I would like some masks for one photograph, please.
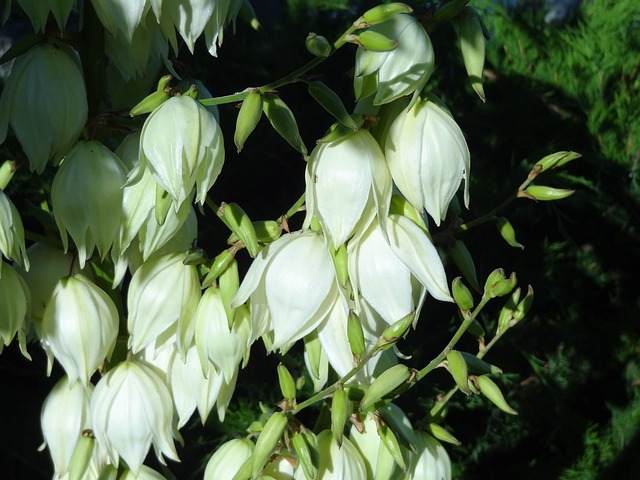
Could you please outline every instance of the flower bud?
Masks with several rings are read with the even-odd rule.
[[[382,441],[381,435],[379,431],[379,427],[381,422],[375,413],[369,413],[364,416],[358,428],[354,423],[351,428],[349,438],[362,456],[367,472],[366,478],[395,478],[393,475],[396,469],[396,463],[391,453]]]
[[[313,81],[309,83],[308,90],[309,94],[329,113],[343,125],[354,130],[358,130],[358,125],[348,112],[339,96],[330,88],[324,83],[320,81]]]
[[[395,50],[398,46],[398,42],[389,38],[383,34],[372,30],[366,30],[357,35],[351,35],[346,37],[347,41],[357,44],[369,51],[374,52],[387,52]]]
[[[376,25],[367,30],[385,37],[397,43],[397,48],[391,51],[382,51],[378,52],[359,47],[356,54],[356,60],[354,82],[354,89],[357,99],[362,99],[374,94],[373,105],[381,105],[406,95],[420,92],[426,83],[434,69],[434,54],[430,39],[424,29],[416,19],[409,15],[403,14],[398,14],[384,22]]]
[[[518,415],[517,411],[510,407],[506,401],[499,387],[486,375],[476,377],[475,381],[482,394],[486,396],[490,401],[500,409],[505,412],[514,415]]]
[[[207,287],[211,286],[216,279],[227,269],[234,259],[234,255],[228,250],[224,250],[215,257],[211,265],[210,269],[202,283],[202,287]]]
[[[385,343],[394,343],[405,334],[416,318],[416,312],[412,312],[407,315],[393,323],[383,331],[382,336],[381,336]]]
[[[328,57],[331,53],[332,47],[328,40],[323,36],[310,32],[305,41],[305,45],[308,51],[313,55],[317,57],[324,58]]]
[[[262,469],[280,441],[288,422],[287,415],[283,412],[276,412],[270,416],[263,428],[258,438],[252,457],[251,475],[255,478]]]
[[[317,441],[316,436],[310,431],[303,427],[301,427],[301,431],[295,433],[291,438],[291,443],[300,463],[304,474],[307,479],[315,479],[317,475],[317,465],[314,461],[314,457],[318,458],[316,449]]]
[[[98,383],[93,393],[90,407],[91,423],[100,449],[113,466],[117,466],[121,457],[136,476],[139,471],[152,443],[159,459],[163,461],[162,454],[171,459],[178,461],[172,437],[173,405],[169,391],[164,383],[152,368],[136,361],[125,361],[107,373]]]
[[[469,378],[468,368],[465,359],[462,355],[462,353],[456,350],[450,350],[446,355],[447,363],[447,367],[455,382],[459,389],[466,395],[470,395],[471,393],[468,383],[468,376]]]
[[[295,399],[296,395],[296,383],[293,377],[287,368],[284,364],[280,363],[277,367],[277,370],[280,388],[284,398],[287,399]]]
[[[462,131],[449,112],[429,99],[419,100],[410,108],[401,112],[390,126],[385,143],[385,154],[391,174],[398,188],[419,212],[426,210],[438,226],[445,217],[448,207],[463,180],[465,181],[464,192],[464,202],[468,208],[469,200],[470,153]]]
[[[4,141],[6,134],[6,126],[10,125],[28,158],[31,169],[41,174],[50,158],[57,162],[65,156],[76,141],[87,121],[88,109],[84,79],[78,55],[72,48],[65,44],[42,43],[33,47],[25,54],[17,58],[8,77],[0,99],[0,144]]]
[[[521,288],[517,288],[507,300],[505,304],[501,310],[499,315],[498,322],[497,333],[502,333],[508,329],[513,325],[513,320],[514,312],[517,307],[521,292]]]
[[[342,445],[343,435],[346,422],[352,412],[352,404],[348,397],[348,395],[346,391],[342,389],[337,389],[332,396],[331,409],[331,429],[339,446]]]
[[[474,301],[473,296],[470,291],[462,281],[461,277],[456,277],[452,283],[452,291],[453,297],[455,301],[459,308],[463,311],[468,311],[472,309],[474,305]]]
[[[0,190],[4,190],[7,186],[13,177],[17,169],[16,162],[12,160],[5,160],[0,167]]]
[[[245,98],[242,103],[237,117],[234,138],[234,142],[237,148],[238,154],[242,149],[244,144],[249,136],[257,126],[262,115],[263,109],[263,101],[260,92],[250,92]]]
[[[233,439],[226,442],[219,447],[210,458],[207,463],[204,474],[204,480],[233,479],[245,462],[252,456],[254,449],[254,443],[247,439]]]
[[[379,5],[372,8],[363,14],[361,18],[354,22],[354,26],[359,26],[363,23],[369,26],[375,25],[386,21],[401,13],[410,13],[414,10],[407,5],[400,3],[389,3],[387,4]]]
[[[516,241],[515,231],[509,221],[504,217],[499,217],[496,223],[496,226],[499,232],[502,237],[510,246],[519,248],[524,249],[524,246]]]
[[[562,189],[539,185],[531,185],[522,192],[517,193],[519,197],[525,197],[540,201],[551,201],[565,198],[573,194],[576,190]]]
[[[306,146],[301,138],[296,120],[292,112],[289,108],[279,96],[272,94],[263,94],[263,108],[264,112],[274,129],[279,133],[282,138],[288,142],[291,146],[304,155],[307,154]]]
[[[426,232],[427,228],[424,220],[421,215],[411,203],[403,196],[399,194],[394,194],[391,200],[391,204],[389,212],[391,214],[395,214],[409,218],[413,222]]]
[[[365,342],[363,328],[361,323],[356,313],[352,310],[350,310],[348,315],[347,326],[347,333],[348,341],[352,352],[356,357],[365,353]]]
[[[533,289],[529,284],[528,288],[527,293],[524,299],[518,303],[517,307],[513,313],[513,317],[515,321],[519,321],[523,319],[529,311],[533,303],[534,293]]]
[[[378,429],[378,434],[381,440],[381,442],[393,458],[396,464],[405,472],[407,467],[403,456],[403,452],[396,436],[392,429],[384,423],[381,423]]]
[[[87,258],[91,256],[96,246],[102,259],[116,240],[120,229],[123,195],[122,187],[125,181],[124,167],[118,157],[97,141],[78,142],[65,158],[53,181],[51,189],[52,206],[61,235],[65,251],[68,250],[67,230],[72,238],[77,248],[80,266],[84,267]]]
[[[336,276],[340,285],[345,289],[349,279],[348,266],[348,255],[346,246],[347,245],[343,244],[336,250],[330,247],[330,251],[336,272]]]
[[[378,408],[378,412],[388,426],[398,435],[403,443],[410,446],[414,444],[416,440],[416,435],[411,422],[405,413],[396,405],[392,403],[388,403]]]
[[[82,480],[91,462],[95,448],[95,439],[91,430],[83,430],[80,437],[77,442],[69,463],[69,480]]]
[[[544,157],[535,164],[534,168],[539,168],[539,174],[549,169],[557,168],[564,165],[569,162],[582,157],[582,155],[578,153],[570,151],[559,151]]]
[[[119,316],[116,306],[108,295],[82,274],[77,274],[73,276],[62,278],[54,289],[50,300],[44,311],[41,328],[42,340],[47,343],[52,353],[64,368],[71,383],[79,379],[84,385],[88,384],[91,376],[112,352],[116,342],[119,325]],[[53,359],[49,358],[49,370]]]
[[[48,19],[50,13],[52,13],[61,32],[65,30],[67,20],[75,4],[75,0],[55,0],[51,1],[33,0],[18,0],[19,5],[24,11],[32,22],[33,28],[36,33],[45,31]],[[9,8],[7,5],[5,8]]]
[[[429,423],[427,426],[427,431],[437,439],[442,441],[448,443],[455,445],[460,445],[461,443],[458,439],[453,436],[450,432],[440,425],[435,423]]]
[[[493,374],[501,374],[502,370],[498,367],[490,364],[479,358],[475,355],[471,354],[467,352],[459,352],[462,356],[468,368],[469,373],[476,375]]]
[[[482,83],[482,79],[485,56],[485,45],[486,41],[479,16],[473,9],[466,7],[458,17],[458,23],[460,35],[460,43],[462,55],[465,67],[473,88],[483,102],[487,101],[486,100]]]
[[[141,21],[144,13],[148,7],[145,0],[92,0],[98,18],[108,32],[114,37],[119,31],[130,44],[134,33]]]
[[[81,431],[89,426],[89,406],[93,388],[91,384],[85,386],[78,382],[70,381],[69,377],[65,376],[56,384],[43,402],[41,414],[41,426],[44,439],[52,458],[57,476],[62,478],[68,470],[74,470],[78,467],[71,464],[78,443],[84,443],[81,436]]]
[[[359,411],[365,411],[386,395],[392,392],[401,385],[405,383],[410,378],[411,373],[407,366],[402,364],[397,364],[380,374],[369,387],[361,401],[359,407]]]
[[[251,256],[255,258],[260,249],[254,227],[249,217],[243,209],[238,204],[234,203],[227,204],[223,203],[217,213],[228,228],[242,240]]]
[[[506,278],[504,270],[499,268],[491,272],[487,278],[484,288],[484,295],[487,295],[492,298],[503,296],[509,294],[515,287],[517,283],[516,273],[513,271],[509,278]]]
[[[477,275],[475,265],[470,253],[465,244],[460,240],[456,240],[454,244],[447,251],[449,255],[464,277],[476,291],[480,292],[481,290],[477,279]]]
[[[0,252],[9,260],[13,260],[23,266],[25,270],[29,270],[30,265],[25,246],[24,233],[23,224],[19,213],[13,203],[5,193],[0,188]],[[2,274],[2,268],[0,263],[0,277]]]
[[[153,92],[146,97],[132,108],[130,112],[130,116],[132,117],[152,112],[154,110],[160,106],[171,97],[163,90]]]

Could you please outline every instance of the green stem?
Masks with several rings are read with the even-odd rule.
[[[301,67],[279,79],[257,88],[249,88],[237,93],[213,98],[200,100],[200,103],[205,106],[225,104],[237,102],[244,100],[249,93],[257,91],[263,93],[275,90],[285,85],[299,81],[300,77],[319,65],[330,57],[341,47],[346,43],[346,37],[357,30],[357,26],[353,25],[348,29],[334,42],[332,50],[327,57],[316,57]]]

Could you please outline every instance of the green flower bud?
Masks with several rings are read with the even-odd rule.
[[[249,217],[243,209],[238,204],[234,203],[227,204],[223,203],[217,213],[218,215],[231,231],[237,235],[243,242],[249,253],[252,257],[256,257],[260,250],[255,229]]]
[[[358,125],[348,112],[339,96],[334,91],[321,81],[313,81],[309,83],[308,92],[325,110],[333,116],[343,125],[354,130],[358,130]]]
[[[398,42],[389,38],[382,33],[371,30],[366,30],[357,35],[350,35],[346,37],[346,41],[357,44],[371,52],[387,52],[395,50],[398,46]]]
[[[395,322],[384,330],[381,336],[383,338],[377,343],[386,345],[387,344],[394,343],[405,334],[414,321],[416,312],[414,311],[399,320]]]
[[[202,283],[202,287],[207,287],[211,286],[216,279],[225,271],[234,259],[234,255],[228,250],[224,250],[216,256],[211,265],[210,269]]]
[[[347,333],[348,341],[350,345],[352,353],[357,357],[365,353],[365,344],[363,328],[361,323],[356,313],[352,310],[350,310],[348,315],[347,324]]]
[[[394,194],[391,199],[389,214],[397,214],[408,218],[412,221],[428,234],[428,231],[424,220],[414,206],[403,196],[398,194]]]
[[[523,319],[529,311],[533,303],[534,293],[533,289],[529,284],[527,293],[525,297],[517,306],[513,314],[514,321],[519,321]]]
[[[107,464],[101,470],[99,475],[98,480],[116,480],[118,476],[118,469],[112,465],[111,464]]]
[[[446,355],[448,369],[459,389],[466,395],[470,395],[471,393],[468,382],[469,373],[466,361],[462,353],[456,350],[450,350]]]
[[[354,22],[354,26],[359,27],[363,23],[369,26],[384,22],[401,13],[410,13],[414,10],[409,6],[402,3],[389,3],[387,4],[379,5],[369,10],[362,15],[362,17]]]
[[[485,43],[486,41],[480,19],[477,12],[467,6],[458,17],[461,50],[465,67],[473,88],[483,102],[486,101],[482,83],[482,79],[485,56]]]
[[[170,74],[166,75],[165,75],[160,78],[157,84],[157,91],[159,92],[164,91],[168,88],[171,81],[172,79],[173,81],[173,76]]]
[[[533,167],[539,169],[539,174],[549,169],[557,168],[564,165],[569,162],[582,157],[582,155],[578,153],[570,151],[560,151],[546,156],[539,160]]]
[[[345,287],[349,279],[348,264],[348,260],[346,244],[343,243],[341,246],[336,249],[330,247],[330,251],[335,268],[338,281],[341,286]]]
[[[504,270],[499,267],[490,273],[485,283],[484,291],[484,295],[487,295],[492,298],[503,296],[509,294],[515,287],[517,283],[517,279],[514,271],[509,278],[506,278]]]
[[[474,355],[467,352],[460,352],[468,368],[469,373],[476,375],[493,374],[501,374],[502,370],[498,367],[490,364]]]
[[[486,334],[486,333],[483,327],[477,319],[473,319],[466,331],[470,335],[479,340],[483,340]]]
[[[6,160],[0,167],[0,190],[4,190],[7,186],[13,177],[16,171],[16,162],[11,160]]]
[[[403,364],[397,364],[381,373],[369,387],[361,401],[359,407],[359,411],[365,411],[386,395],[392,392],[407,381],[411,377],[411,372],[407,366]]]
[[[235,258],[222,273],[219,278],[219,286],[225,310],[230,329],[234,321],[234,313],[235,309],[230,305],[232,300],[238,292],[240,283],[239,281],[238,264]]]
[[[239,153],[241,151],[247,139],[257,126],[262,116],[263,106],[263,102],[261,94],[258,92],[250,92],[242,103],[237,117],[234,138],[234,142]]]
[[[539,185],[531,185],[523,192],[519,192],[518,197],[525,197],[540,201],[551,201],[565,198],[573,194],[576,190],[562,189]]]
[[[455,445],[460,445],[461,443],[457,438],[453,436],[450,432],[440,425],[435,423],[429,423],[427,426],[427,430],[432,436],[441,441]]]
[[[64,32],[67,20],[75,4],[74,0],[58,0],[52,1],[30,0],[17,0],[20,6],[28,16],[32,23],[35,32],[43,32],[47,24],[49,14],[52,13],[60,30]]]
[[[499,232],[502,237],[510,246],[519,248],[524,250],[524,246],[518,242],[517,242],[514,229],[510,222],[504,217],[500,217],[496,222],[496,226]]]
[[[512,294],[507,301],[501,310],[499,316],[498,321],[497,334],[505,331],[511,327],[513,323],[513,316],[519,300],[521,292],[521,288],[517,288]]]
[[[307,479],[315,479],[318,473],[317,462],[317,452],[316,448],[317,440],[312,432],[302,427],[301,431],[294,434],[291,439],[291,443],[301,465]]]
[[[252,456],[251,465],[251,474],[254,479],[258,474],[263,468],[276,447],[280,441],[288,422],[287,415],[283,412],[276,412],[269,417],[259,436]]]
[[[68,471],[69,475],[69,480],[82,480],[89,466],[93,453],[95,445],[95,439],[92,432],[85,430],[82,433],[76,444],[74,451],[69,463],[69,467]]]
[[[131,109],[130,114],[131,117],[152,112],[154,110],[161,105],[167,100],[171,97],[163,90],[159,91],[156,91],[150,94],[141,101],[135,106]]]
[[[348,397],[347,392],[342,389],[338,389],[333,393],[331,405],[331,429],[339,446],[342,445],[343,434],[345,425],[352,412],[352,404]]]
[[[481,375],[483,376],[476,377],[475,381],[482,394],[485,396],[500,409],[505,412],[516,416],[518,412],[508,405],[499,387],[486,375]]]
[[[396,464],[404,471],[406,471],[407,467],[403,454],[402,449],[394,432],[389,426],[382,422],[378,429],[378,434],[382,444],[392,456]]]
[[[295,399],[296,395],[296,383],[293,377],[287,368],[284,364],[280,363],[277,367],[277,370],[280,388],[284,398],[290,400]]]
[[[470,284],[473,289],[479,292],[481,291],[477,278],[475,265],[470,253],[464,243],[460,240],[457,240],[448,250],[449,255],[464,277]]]
[[[307,155],[307,150],[302,139],[301,139],[296,120],[292,112],[289,108],[279,96],[272,94],[263,94],[263,108],[264,112],[274,129],[294,148],[304,155]]]
[[[313,55],[317,57],[324,58],[328,57],[331,53],[332,47],[328,40],[323,36],[311,32],[308,36],[305,41],[305,45],[308,51]]]
[[[459,308],[463,311],[468,311],[472,309],[474,305],[474,301],[473,296],[470,291],[462,281],[461,277],[458,277],[453,280],[452,285],[452,294],[455,301]]]

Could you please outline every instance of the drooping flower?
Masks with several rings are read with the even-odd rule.
[[[64,32],[67,20],[75,4],[75,0],[16,0],[20,5],[31,21],[35,32],[41,32],[45,30],[50,13],[53,15],[60,30]]]
[[[103,259],[118,237],[120,227],[123,195],[122,187],[126,180],[123,165],[116,155],[97,141],[78,142],[65,158],[53,181],[51,194],[54,213],[66,252],[68,248],[67,230],[77,246],[80,265],[84,268],[86,259],[90,257],[95,247]]]
[[[25,247],[24,230],[22,221],[18,211],[13,203],[1,188],[0,191],[0,252],[9,260],[13,260],[20,263],[27,271],[30,266]],[[2,275],[1,262],[0,264],[0,276]]]
[[[315,214],[321,224],[330,244],[336,249],[352,235],[358,223],[367,224],[376,213],[381,222],[386,221],[392,189],[391,177],[385,162],[384,155],[378,144],[367,130],[361,129],[334,141],[319,144],[312,153],[307,168],[306,181],[307,217],[305,225],[309,224]]]
[[[50,452],[54,464],[55,472],[58,478],[63,477],[67,472],[76,445],[81,436],[82,430],[90,428],[89,417],[89,406],[93,387],[92,383],[86,386],[79,382],[71,382],[67,375],[57,383],[45,399],[43,403],[41,415],[41,426],[45,442]]]
[[[89,384],[89,379],[99,366],[112,353],[117,338],[119,318],[116,306],[108,295],[82,274],[61,278],[53,292],[50,300],[44,311],[41,327],[41,336],[46,345],[49,356],[49,372],[53,361],[51,354],[57,359],[66,371],[70,382],[74,382],[78,379],[85,385]]]
[[[414,93],[419,94],[429,78],[434,69],[434,54],[430,39],[424,29],[414,17],[406,14],[399,14],[384,22],[369,28],[392,40],[397,41],[397,48],[390,51],[376,52],[359,47],[356,54],[354,88],[357,99],[362,99],[375,94],[373,102],[376,106],[388,103],[402,96]]]
[[[464,201],[467,208],[469,201],[470,152],[462,132],[450,113],[430,99],[424,99],[416,102],[412,107],[401,112],[393,122],[386,137],[385,154],[393,179],[399,189],[412,205],[421,212],[425,209],[438,226],[446,215],[447,209],[461,182],[465,180]]]
[[[250,458],[253,453],[255,445],[252,441],[245,439],[233,439],[222,444],[210,458],[207,463],[204,474],[204,480],[216,480],[220,479],[233,478],[247,459]]]
[[[301,338],[315,328],[323,319],[334,302],[335,275],[332,261],[320,234],[310,230],[284,235],[261,251],[260,255],[255,258],[231,305],[236,308],[250,298],[251,304],[252,340],[270,331],[273,331],[273,341],[270,346],[271,351],[280,348]]]
[[[130,173],[130,183],[136,182],[142,176],[144,169],[148,168],[159,186],[169,194],[174,201],[174,209],[178,210],[196,186],[196,202],[204,203],[206,195],[221,171],[224,161],[224,149],[222,133],[214,116],[198,102],[189,96],[175,96],[165,102],[150,114],[143,127],[140,142],[140,165]]]
[[[447,452],[441,444],[434,438],[426,432],[417,432],[415,445],[417,453],[412,453],[410,463],[408,466],[405,479],[410,480],[432,479],[435,480],[451,480],[452,476],[452,469],[450,459]]]
[[[325,480],[358,480],[367,478],[367,472],[364,461],[359,451],[347,437],[344,437],[340,446],[331,430],[323,430],[317,437],[317,448],[319,460],[318,467],[318,478]],[[301,480],[305,479],[304,469],[298,468],[295,475],[295,480]]]
[[[164,463],[163,455],[173,460],[179,461],[173,442],[172,434],[173,406],[170,393],[165,384],[152,368],[136,361],[128,360],[109,371],[98,383],[91,398],[90,411],[91,424],[99,447],[103,455],[116,467],[121,457],[125,461],[133,473],[137,475],[152,443],[158,459]]]
[[[21,349],[23,353],[29,358],[26,352],[26,345],[25,328],[27,324],[27,318],[30,312],[30,297],[29,290],[25,282],[15,270],[12,265],[6,264],[2,270],[2,276],[0,276],[0,353],[4,346],[8,346],[16,335],[18,335]]]
[[[33,47],[25,54],[17,58],[8,77],[0,99],[0,143],[4,142],[9,124],[28,157],[31,169],[41,173],[50,159],[57,161],[64,157],[78,138],[87,120],[88,108],[83,74],[78,55],[72,48],[64,44],[43,43]]]

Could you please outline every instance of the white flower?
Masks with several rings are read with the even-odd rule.
[[[70,382],[74,382],[78,379],[86,386],[91,376],[102,362],[111,354],[116,342],[119,322],[117,308],[109,296],[83,275],[77,274],[73,276],[62,278],[58,283],[44,312],[41,327],[41,335],[55,357],[63,367],[69,377]],[[49,355],[49,370],[53,360]]]
[[[13,203],[1,188],[0,191],[0,252],[9,260],[13,260],[23,265],[26,270],[29,270],[30,264],[26,252],[24,240],[24,230],[22,221],[18,211]],[[0,264],[0,276],[2,275],[1,262]]]
[[[58,477],[64,476],[68,469],[70,461],[76,445],[81,436],[82,429],[90,428],[89,419],[89,407],[93,386],[89,384],[85,386],[79,382],[71,381],[66,375],[57,383],[45,399],[43,403],[41,415],[41,426],[45,442],[50,452],[55,468],[55,472]]]
[[[355,293],[356,303],[362,297],[361,304],[365,307],[370,306],[387,324],[391,324],[412,312],[421,308],[426,290],[439,300],[451,302],[444,268],[436,250],[424,232],[408,218],[393,214],[387,218],[387,240],[379,226],[372,224],[364,234],[349,246],[349,273]],[[379,335],[384,325],[370,327],[373,335]],[[366,316],[360,320],[367,321]]]
[[[204,480],[232,479],[240,469],[244,462],[253,455],[254,443],[246,439],[233,439],[221,445],[209,459],[204,474]]]
[[[412,453],[411,460],[406,473],[406,480],[422,480],[426,479],[433,480],[451,480],[452,476],[451,463],[448,454],[442,445],[434,438],[426,432],[417,432],[415,445],[418,453]]]
[[[322,320],[330,309],[334,299],[332,292],[335,287],[335,275],[332,260],[324,245],[322,237],[318,233],[310,231],[285,234],[261,251],[260,255],[255,258],[235,297],[231,303],[232,307],[237,307],[251,297],[252,340],[272,329],[274,340],[269,349],[274,350],[301,338],[315,328]]]
[[[90,412],[91,423],[98,444],[103,454],[116,467],[119,463],[120,458],[124,459],[134,475],[137,475],[152,443],[158,458],[164,464],[163,455],[173,460],[179,461],[172,439],[173,406],[170,393],[162,380],[151,368],[135,361],[125,361],[106,374],[98,383],[91,399]]]
[[[224,152],[223,137],[217,122],[212,114],[198,102],[189,96],[175,96],[165,102],[150,114],[143,126],[140,143],[140,166],[130,173],[131,183],[137,181],[142,175],[142,169],[149,168],[156,182],[173,198],[175,211],[186,200],[195,186],[196,190],[196,201],[203,204],[207,193],[219,175],[224,162]]]
[[[323,430],[317,437],[317,448],[319,460],[318,469],[318,478],[325,480],[361,480],[367,478],[367,472],[364,461],[358,450],[351,442],[348,438],[344,437],[341,446],[339,446],[334,434],[329,430]],[[297,480],[304,480],[305,476],[302,468],[297,468],[295,478]]]
[[[434,69],[434,54],[430,39],[424,29],[414,17],[406,14],[399,14],[387,21],[369,28],[397,42],[397,48],[391,51],[375,52],[359,47],[356,54],[354,88],[357,99],[365,98],[375,93],[374,104],[379,105],[388,103],[402,96],[414,93],[419,94],[429,78]]]
[[[351,441],[361,454],[367,469],[367,478],[394,478],[393,474],[396,469],[396,464],[394,459],[388,449],[382,442],[378,430],[378,426],[373,414],[366,414],[362,423],[363,430],[359,431],[354,425],[351,427],[349,437]]]
[[[42,43],[31,48],[28,52],[16,59],[0,98],[0,144],[5,140],[9,124],[27,155],[32,170],[42,173],[49,159],[60,160],[75,143],[87,120],[88,108],[83,74],[78,55],[72,48],[64,44]]]
[[[149,7],[147,0],[91,0],[100,21],[108,32],[113,36],[120,32],[131,45],[133,36],[145,13]]]
[[[11,265],[6,264],[2,270],[2,276],[0,276],[0,354],[4,346],[8,346],[17,333],[19,337],[20,347],[24,355],[30,358],[26,352],[25,326],[30,309],[30,296],[28,287],[24,281]],[[5,264],[1,259],[0,263]]]
[[[64,31],[68,17],[75,4],[75,0],[17,0],[20,6],[28,16],[32,23],[33,27],[36,32],[44,32],[50,13],[52,13],[60,30]],[[4,7],[10,9],[10,5]]]
[[[381,222],[385,222],[392,191],[392,180],[381,149],[376,141],[367,130],[361,129],[335,141],[319,144],[312,153],[307,167],[306,182],[307,215],[305,226],[309,225],[314,215],[318,218],[331,245],[336,249],[350,237],[359,222],[367,224],[376,213]],[[376,208],[370,208],[374,203]]]
[[[116,155],[98,141],[78,142],[65,158],[53,181],[51,190],[52,204],[64,247],[68,250],[67,230],[77,246],[80,265],[84,268],[85,262],[96,246],[102,259],[117,239],[120,229],[123,194],[122,187],[126,180],[123,165]]]
[[[179,350],[185,353],[192,341],[195,327],[194,317],[200,297],[200,284],[197,270],[194,265],[186,265],[182,262],[185,258],[185,253],[173,253],[145,262],[133,275],[128,292],[128,327],[130,334],[129,346],[136,353],[156,341],[164,334],[160,341],[177,341]]]
[[[128,468],[119,478],[119,480],[166,480],[166,478],[158,472],[145,465],[142,465],[137,475],[136,475]]]
[[[394,181],[399,189],[414,207],[420,211],[426,210],[438,226],[445,216],[450,202],[458,189],[462,180],[465,180],[464,201],[467,208],[469,200],[470,153],[462,132],[450,113],[429,99],[424,99],[417,102],[410,108],[401,112],[392,124],[386,137],[385,154]]]

